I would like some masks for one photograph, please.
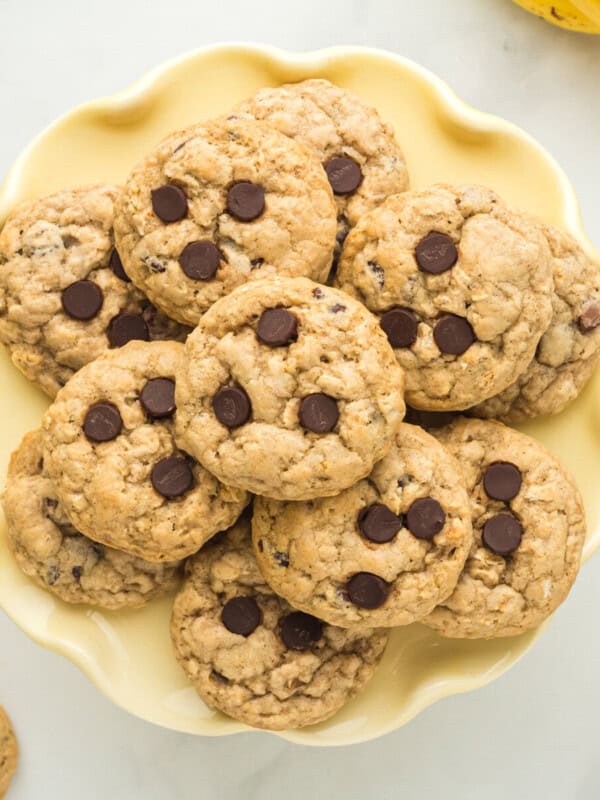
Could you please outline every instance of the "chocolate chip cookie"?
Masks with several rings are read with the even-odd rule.
[[[304,499],[335,494],[368,474],[374,463],[387,453],[403,414],[403,374],[376,319],[357,301],[339,291],[303,279],[279,278],[246,284],[212,306],[189,337],[178,374],[176,430],[179,444],[224,483],[278,499]]]
[[[432,436],[416,426],[402,424],[390,451],[374,468],[368,477],[336,496],[303,502],[284,503],[256,497],[252,524],[255,553],[261,572],[273,590],[299,609],[340,626],[392,626],[409,624],[421,618],[452,593],[471,547],[472,539],[469,502],[458,464]]]
[[[243,519],[231,530],[206,546],[202,552],[188,561],[186,582],[175,600],[171,628],[176,657],[201,697],[208,705],[254,727],[279,730],[314,724],[331,716],[360,691],[372,676],[387,644],[387,632],[380,630],[351,631],[333,627],[312,616],[295,610],[271,591],[260,574],[252,552],[247,519]]]
[[[260,89],[255,95],[238,106],[236,112],[261,120],[311,149],[323,165],[335,196],[338,212],[338,243],[342,243],[350,227],[354,226],[363,215],[381,203],[388,196],[408,189],[408,177],[404,157],[390,126],[383,121],[376,110],[351,92],[322,79],[312,79],[297,83]]]
[[[57,497],[52,482],[45,473],[42,449],[42,431],[27,433],[21,444],[11,457],[3,500],[4,511],[7,522],[10,547],[20,568],[37,583],[68,603],[84,603],[110,609],[141,606],[155,597],[175,587],[179,581],[181,562],[152,563],[95,542],[77,531],[68,520]]]
[[[171,135],[133,171],[127,183],[118,208],[115,225],[117,244],[128,274],[158,307],[181,322],[194,325],[213,302],[251,279],[273,275],[306,276],[320,281],[328,276],[336,235],[336,210],[329,182],[316,156],[303,146],[265,125],[251,120],[216,120]]]
[[[566,597],[577,575],[586,531],[583,503],[574,481],[557,459],[535,440],[498,422],[460,419],[447,428],[436,431],[436,436],[456,457],[462,467],[471,502],[474,540],[472,549],[454,593],[422,621],[445,636],[468,638],[490,638],[517,635],[538,625],[551,614]]]
[[[178,560],[196,551],[215,533],[229,527],[237,518],[248,500],[245,491],[224,486],[174,443],[173,427],[175,376],[184,345],[174,342],[131,342],[123,348],[108,352],[78,372],[61,391],[43,418],[44,440],[44,465],[65,513],[77,530],[94,540],[153,562]]]
[[[2,706],[0,706],[0,798],[4,798],[18,763],[18,743],[9,718]]]
[[[114,207],[120,190],[115,186],[99,185],[62,191],[18,206],[9,216],[0,234],[0,341],[6,345],[13,362],[24,375],[53,397],[76,371],[108,349],[119,347],[131,339],[184,339],[188,330],[156,310],[141,292],[135,288],[124,271],[113,241]]]
[[[440,185],[391,197],[360,221],[346,239],[338,269],[337,285],[360,299],[377,315],[401,366],[406,370],[406,403],[419,410],[454,410],[467,408],[505,389],[532,360],[537,345],[551,318],[552,262],[548,244],[538,225],[521,213],[509,209],[490,189],[473,186],[453,187]]]
[[[550,324],[540,340],[533,360],[525,371],[506,389],[471,410],[476,416],[495,417],[511,422],[558,413],[579,394],[591,376],[600,358],[600,271],[589,259],[575,239],[555,226],[546,225],[543,230],[549,242],[553,258],[554,291],[551,297],[553,312]]]

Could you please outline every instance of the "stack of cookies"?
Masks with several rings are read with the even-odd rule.
[[[3,499],[11,546],[20,568],[64,601],[115,609],[140,605],[184,582],[174,601],[172,635],[176,658],[208,705],[258,728],[279,729],[309,725],[329,717],[366,685],[383,654],[390,629],[420,621],[448,637],[510,637],[540,624],[564,600],[578,572],[586,529],[581,497],[564,467],[536,441],[502,423],[559,412],[582,390],[600,357],[600,276],[572,237],[508,206],[485,187],[440,185],[409,191],[405,161],[389,126],[363,101],[321,79],[259,92],[224,117],[171,134],[134,169],[124,187],[98,186],[61,192],[15,209],[0,234],[0,335],[17,367],[54,399],[38,431],[28,434],[12,458]]]

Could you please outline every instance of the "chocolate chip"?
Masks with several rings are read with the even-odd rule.
[[[346,584],[346,591],[351,602],[358,607],[368,609],[374,609],[380,607],[387,599],[389,588],[388,583],[378,576],[367,572],[361,572],[354,575]]]
[[[446,515],[438,501],[430,497],[425,497],[417,500],[412,503],[406,515],[406,519],[407,527],[416,538],[430,540],[444,528]]]
[[[173,499],[181,496],[193,487],[194,483],[194,478],[192,469],[185,457],[174,455],[162,459],[156,463],[151,472],[151,481],[155,490],[164,497],[168,499]]]
[[[460,355],[466,351],[476,340],[473,328],[465,318],[451,314],[443,317],[436,323],[433,333],[434,340],[442,353],[456,355]]]
[[[294,314],[283,308],[274,308],[265,310],[260,317],[257,328],[257,336],[260,341],[265,344],[274,347],[284,346],[297,339],[297,327],[298,321]]]
[[[515,497],[520,490],[522,483],[522,476],[520,471],[513,463],[500,461],[489,465],[485,471],[483,480],[485,491],[490,498],[504,501],[508,501]]]
[[[432,231],[420,240],[415,249],[415,256],[420,270],[432,274],[439,274],[446,271],[455,265],[458,258],[458,252],[456,246],[450,236],[444,233]]]
[[[518,520],[510,514],[506,513],[501,513],[487,520],[483,527],[482,540],[484,545],[490,550],[496,554],[502,556],[508,555],[517,549],[521,541],[523,530],[522,526]]]
[[[221,620],[224,626],[232,633],[247,637],[262,623],[262,612],[256,601],[253,597],[246,596],[234,597],[226,603],[222,610],[221,616]]]
[[[214,397],[212,403],[214,412],[218,420],[225,426],[229,428],[236,428],[246,423],[250,417],[251,411],[251,405],[249,397],[241,387],[227,387],[218,391]]]
[[[280,551],[275,551],[272,555],[274,560],[280,567],[287,568],[289,565],[289,556],[287,553]]]
[[[167,267],[164,262],[157,258],[153,256],[146,256],[142,258],[142,260],[153,274],[161,274],[165,272]]]
[[[221,259],[221,253],[214,243],[208,240],[199,240],[187,244],[179,256],[179,263],[184,273],[191,279],[206,281],[212,279],[216,273],[219,267]]]
[[[363,178],[361,170],[358,164],[352,159],[348,157],[335,157],[324,163],[324,168],[334,193],[340,195],[345,195],[352,194],[360,185]]]
[[[454,420],[459,412],[447,411],[449,412],[437,412],[433,411],[419,410],[406,406],[405,422],[419,426],[426,430],[434,429],[446,426]]]
[[[384,269],[374,260],[368,261],[368,266],[370,271],[374,277],[377,283],[379,288],[383,288],[385,281],[385,276]]]
[[[374,503],[360,511],[358,515],[358,528],[365,537],[371,541],[378,543],[385,543],[391,541],[402,527],[403,523],[402,518],[398,516],[386,506],[380,503]]]
[[[172,379],[166,378],[156,378],[147,381],[140,394],[140,401],[144,409],[149,416],[153,418],[163,418],[172,415],[175,410],[175,402],[174,397],[175,387],[175,383]]]
[[[110,322],[107,330],[107,334],[111,347],[120,347],[132,340],[138,340],[149,341],[149,331],[146,323],[142,316],[130,313],[123,313],[114,317]]]
[[[289,614],[280,620],[280,635],[284,644],[288,649],[302,651],[310,649],[321,639],[323,631],[323,623],[314,616],[298,611]]]
[[[332,431],[337,424],[339,417],[339,412],[337,403],[335,399],[324,393],[315,393],[306,396],[301,400],[299,408],[299,416],[300,424],[306,429],[316,433],[324,433]]]
[[[83,567],[81,566],[74,566],[71,571],[73,578],[78,581],[80,580],[83,573]]]
[[[232,216],[241,221],[247,222],[255,219],[263,213],[265,206],[265,193],[262,186],[248,181],[240,181],[229,188],[227,196],[227,209]]]
[[[600,325],[600,303],[596,302],[591,302],[584,310],[578,319],[578,326],[582,333],[587,333],[593,330]]]
[[[250,262],[251,267],[251,271],[258,269],[262,266],[264,262],[264,258],[258,257],[259,258],[252,259]]]
[[[125,271],[118,251],[117,251],[115,247],[112,251],[109,262],[109,265],[115,276],[122,280],[126,282],[131,282],[131,280],[128,276]]]
[[[321,299],[324,295],[323,291],[319,288],[318,287],[313,290],[313,296],[317,299]]]
[[[346,305],[339,303],[335,303],[337,304],[332,305],[329,309],[330,312],[336,314],[336,313],[340,313],[346,310]]]
[[[408,347],[414,343],[417,337],[417,330],[418,322],[416,316],[411,310],[404,308],[396,307],[384,313],[380,320],[380,326],[386,334],[390,345],[394,348],[403,348]]]
[[[100,402],[90,406],[84,418],[83,429],[84,433],[89,440],[96,442],[106,442],[114,439],[120,434],[123,424],[121,416],[117,407],[111,403],[105,402]]]
[[[172,184],[167,184],[151,191],[152,205],[155,214],[165,223],[172,223],[181,220],[187,215],[188,207],[187,199],[185,194],[181,188]]]
[[[81,280],[73,283],[68,286],[62,291],[61,300],[64,312],[74,319],[81,320],[88,320],[96,316],[100,310],[103,304],[103,293],[99,286],[90,280]]]

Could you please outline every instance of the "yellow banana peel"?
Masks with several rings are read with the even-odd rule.
[[[600,34],[600,0],[553,0],[512,0],[518,5],[530,12],[543,18],[553,24],[567,29],[584,33]]]

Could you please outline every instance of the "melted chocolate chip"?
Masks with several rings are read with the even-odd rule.
[[[323,623],[314,616],[298,611],[289,614],[280,620],[280,635],[283,642],[288,649],[300,651],[309,650],[321,639],[323,631]]]
[[[103,294],[101,288],[96,284],[89,280],[81,280],[73,283],[68,286],[62,291],[61,298],[62,305],[65,313],[74,319],[84,321],[91,319],[96,316],[102,307],[103,303]]]
[[[221,620],[224,626],[232,633],[247,637],[262,623],[262,612],[256,601],[253,597],[245,596],[239,596],[228,601],[223,608],[221,615]]]
[[[335,427],[339,418],[339,412],[337,401],[333,398],[323,393],[315,393],[306,396],[301,400],[299,408],[299,419],[301,426],[310,431],[317,433],[326,433],[332,431]]]
[[[274,347],[286,346],[297,339],[297,334],[298,321],[294,314],[283,308],[275,308],[265,310],[260,317],[257,328],[257,337],[264,344]]]
[[[430,540],[441,531],[445,523],[445,513],[438,501],[430,497],[418,499],[412,503],[406,515],[406,523],[408,528],[415,537],[421,539]]]
[[[83,424],[83,430],[86,437],[93,442],[106,442],[114,439],[120,434],[123,424],[121,416],[117,407],[111,403],[105,402],[100,402],[91,406],[86,413]]]

